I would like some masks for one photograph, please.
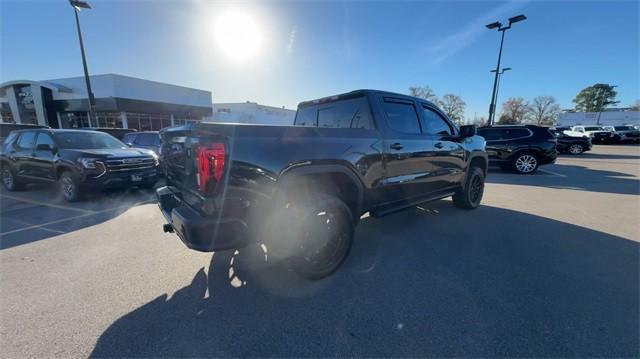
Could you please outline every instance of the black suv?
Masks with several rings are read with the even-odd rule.
[[[123,137],[122,141],[131,147],[148,149],[151,150],[157,154],[159,154],[160,150],[160,136],[158,131],[145,131],[143,132],[136,132],[128,133]]]
[[[0,144],[4,142],[4,141],[9,135],[13,131],[31,129],[49,128],[46,126],[27,124],[5,123],[0,123]]]
[[[497,165],[504,169],[509,169],[521,174],[529,174],[535,172],[540,165],[552,163],[557,159],[557,151],[556,149],[557,141],[554,136],[550,133],[547,127],[531,125],[509,125],[503,126],[482,127],[478,129],[478,134],[486,139],[486,150],[489,157],[489,161],[491,165]]]
[[[10,191],[22,190],[27,183],[58,183],[65,199],[70,202],[82,199],[88,191],[129,186],[148,188],[154,187],[157,180],[158,157],[149,150],[130,148],[112,136],[105,133],[95,131],[79,130],[41,129],[37,130],[24,130],[12,132],[3,144],[0,154],[0,162],[3,186]]]
[[[577,155],[587,151],[591,150],[592,146],[592,141],[590,137],[586,136],[570,136],[566,134],[563,130],[556,128],[552,128],[548,131],[556,138],[557,142],[557,149],[559,153],[568,153],[573,155]]]

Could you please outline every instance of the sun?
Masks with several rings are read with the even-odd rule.
[[[216,43],[219,47],[226,55],[235,60],[245,60],[254,57],[260,50],[262,43],[262,34],[258,25],[254,18],[243,12],[235,11],[228,11],[220,14],[215,21],[213,28],[213,33]]]

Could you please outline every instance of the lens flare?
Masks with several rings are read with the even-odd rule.
[[[260,50],[262,43],[262,33],[258,24],[255,19],[246,13],[237,11],[228,11],[220,14],[215,21],[213,28],[213,34],[217,45],[222,51],[225,54],[232,59],[237,60],[246,60],[255,56]]]

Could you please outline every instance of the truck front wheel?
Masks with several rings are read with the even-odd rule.
[[[482,169],[478,167],[472,167],[469,171],[464,188],[458,191],[453,197],[453,202],[456,207],[467,209],[474,209],[479,206],[483,196],[485,179],[484,173]]]
[[[354,226],[352,213],[346,204],[341,200],[333,196],[321,193],[312,193],[291,200],[290,234],[295,236],[292,241],[297,245],[291,260],[295,271],[307,279],[321,279],[331,274],[338,269],[347,256],[351,248],[354,234]]]

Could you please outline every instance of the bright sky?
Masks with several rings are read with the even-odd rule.
[[[440,97],[446,93],[459,94],[467,103],[467,117],[487,115],[492,83],[491,69],[495,67],[499,43],[499,32],[484,28],[485,24],[523,13],[529,18],[515,25],[506,33],[503,65],[514,69],[505,74],[500,87],[499,104],[509,96],[519,96],[530,99],[538,95],[554,95],[564,109],[572,106],[571,100],[580,89],[598,82],[618,85],[620,106],[628,106],[640,97],[639,1],[524,1],[503,2],[477,1],[373,2],[248,2],[214,3],[206,1],[117,1],[89,0],[94,9],[81,12],[81,22],[91,74],[115,73],[213,91],[213,102],[256,101],[263,104],[293,108],[301,101],[362,88],[373,88],[405,93],[411,85],[430,85]],[[38,80],[82,75],[82,68],[72,9],[66,0],[36,1],[0,0],[0,82],[19,79]]]

